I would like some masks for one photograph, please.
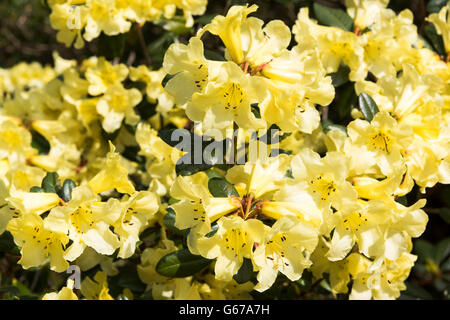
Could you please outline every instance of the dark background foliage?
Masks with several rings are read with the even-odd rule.
[[[81,60],[93,55],[103,55],[114,61],[136,66],[140,64],[150,65],[154,68],[160,68],[166,48],[176,39],[184,42],[195,33],[198,28],[207,23],[217,14],[225,14],[230,6],[236,4],[244,4],[248,1],[226,0],[210,0],[205,15],[197,18],[193,29],[185,29],[181,23],[178,29],[164,30],[164,23],[156,24],[148,23],[141,27],[134,25],[128,34],[114,37],[101,36],[85,46],[82,50],[67,48],[56,40],[56,33],[51,27],[49,21],[50,10],[44,0],[1,0],[0,5],[0,68],[9,68],[22,61],[28,62],[37,61],[43,64],[53,64],[52,52],[57,51],[63,58]],[[417,187],[408,195],[398,200],[409,206],[421,198],[428,198],[425,210],[429,215],[429,222],[426,230],[420,239],[415,240],[413,253],[417,254],[419,258],[406,283],[408,289],[402,293],[400,299],[450,299],[450,187],[438,184],[422,195]],[[5,232],[0,238],[0,298],[34,298],[45,291],[58,289],[64,282],[66,275],[53,273],[46,268],[36,268],[24,270],[17,264],[19,252],[14,246],[10,234]],[[307,5],[314,16],[313,3],[317,2],[328,7],[344,9],[344,0],[261,0],[247,2],[259,4],[257,16],[266,21],[273,19],[282,19],[289,27],[294,24],[298,10]],[[441,55],[442,41],[424,19],[429,13],[436,12],[448,1],[444,0],[392,0],[388,6],[397,12],[409,8],[414,14],[414,23],[418,26],[419,34],[427,41],[427,45]],[[254,297],[268,299],[275,297],[281,299],[304,298],[330,298],[326,282],[312,283],[309,274],[305,273],[304,277],[294,285],[298,288],[276,285],[266,293]],[[330,125],[346,125],[351,119],[349,115],[350,106],[357,103],[352,84],[345,77],[344,69],[342,83],[336,84],[337,99],[332,103],[324,128]],[[123,288],[129,288],[136,292],[142,292],[144,286],[137,277],[135,270],[138,259],[130,259],[130,263],[121,270],[120,276],[113,277],[110,285],[112,293],[120,293]],[[219,41],[212,38],[206,40],[206,54],[212,58],[224,49]],[[144,245],[156,241],[155,236],[146,237],[146,233],[142,236]],[[277,280],[281,283],[285,280],[281,277]],[[93,275],[95,270],[91,270],[88,275]]]

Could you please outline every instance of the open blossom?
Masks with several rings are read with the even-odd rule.
[[[167,83],[166,89],[180,103],[187,102],[186,111],[189,118],[195,121],[202,121],[205,130],[211,128],[222,130],[232,127],[233,122],[246,129],[268,128],[272,124],[276,124],[286,131],[299,128],[309,133],[319,125],[318,114],[312,103],[327,105],[332,101],[334,94],[331,78],[327,77],[316,52],[311,49],[287,50],[291,37],[290,29],[281,21],[275,19],[263,27],[263,20],[247,16],[257,10],[257,5],[251,6],[232,6],[226,16],[217,16],[198,33],[197,37],[191,38],[189,45],[175,44],[169,48],[164,61],[164,68],[167,73],[175,76]],[[220,37],[226,49],[225,57],[228,61],[222,62],[209,60],[204,57],[201,37],[207,32]],[[256,119],[251,109],[252,104],[257,104],[261,111],[261,119]],[[292,113],[297,115],[293,118],[287,115]],[[306,111],[305,116],[301,114]]]

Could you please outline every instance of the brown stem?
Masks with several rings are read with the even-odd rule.
[[[145,60],[147,65],[151,65],[152,63],[151,59],[148,53],[147,48],[143,34],[141,25],[137,24],[136,23],[136,27],[139,41]]]

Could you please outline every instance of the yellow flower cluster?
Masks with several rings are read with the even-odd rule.
[[[192,121],[198,121],[203,132],[209,135],[208,129],[226,130],[235,123],[243,130],[266,128],[275,123],[282,131],[295,133],[280,145],[292,153],[233,167],[226,172],[225,178],[236,189],[236,194],[225,197],[214,197],[208,188],[208,176],[203,172],[187,177],[178,176],[169,194],[180,201],[171,206],[176,213],[175,227],[190,230],[187,243],[191,252],[215,261],[215,278],[221,281],[231,281],[246,259],[251,259],[253,270],[258,272],[255,290],[263,291],[271,287],[280,272],[292,281],[300,279],[305,268],[311,270],[315,278],[320,279],[328,273],[333,294],[349,292],[348,283],[352,281],[350,299],[391,299],[399,296],[416,258],[411,252],[413,238],[421,236],[429,219],[421,208],[426,204],[424,199],[408,207],[395,200],[410,192],[416,183],[423,192],[437,183],[450,183],[450,65],[428,49],[419,40],[411,11],[406,10],[397,15],[386,7],[387,1],[368,1],[347,1],[348,12],[355,20],[355,32],[320,25],[309,17],[308,9],[301,9],[292,31],[297,44],[291,49],[287,48],[291,40],[291,32],[283,22],[275,20],[264,25],[263,21],[247,15],[257,10],[256,6],[233,6],[226,16],[217,16],[186,44],[174,44],[167,50],[163,70],[174,75],[165,86],[178,104],[186,104],[186,114]],[[372,97],[379,109],[372,119],[367,119],[356,109],[352,111],[355,120],[349,123],[346,132],[335,130],[318,134],[320,118],[315,105],[328,105],[335,96],[329,74],[337,71],[342,63],[350,69],[349,78],[354,82],[357,95]],[[205,59],[201,36],[207,32],[219,36],[225,47],[224,62]],[[430,19],[444,37],[449,29],[445,6],[439,15],[431,15]],[[251,111],[254,104],[260,106],[260,118]],[[320,145],[311,142],[318,139],[322,141]],[[213,225],[218,229],[211,236]],[[322,155],[313,150],[321,149]]]
[[[52,27],[58,31],[57,36],[57,40],[66,44],[66,46],[70,46],[74,43],[75,48],[82,48],[85,40],[89,42],[98,37],[102,32],[109,36],[125,33],[129,31],[133,23],[142,24],[148,21],[158,21],[162,19],[170,19],[174,17],[178,8],[183,11],[186,26],[192,26],[194,22],[192,15],[199,15],[203,14],[206,8],[207,0],[161,0],[157,1],[141,0],[49,0],[48,3],[51,9],[50,20]]]
[[[163,195],[175,176],[175,164],[158,158],[165,155],[157,149],[164,149],[164,142],[142,122],[137,127],[138,120],[148,120],[159,125],[159,118],[174,111],[173,98],[163,91],[161,80],[164,76],[163,70],[151,71],[147,67],[129,68],[121,64],[113,65],[103,58],[92,58],[85,60],[79,65],[74,61],[65,60],[55,54],[55,68],[43,67],[36,63],[28,64],[22,63],[10,69],[2,69],[2,93],[0,121],[0,159],[1,181],[0,235],[6,230],[10,232],[21,251],[22,257],[19,262],[25,268],[41,266],[50,260],[51,269],[63,273],[72,261],[88,268],[103,261],[105,257],[117,251],[117,257],[126,258],[133,254],[141,232],[155,223],[160,206],[159,194]],[[32,188],[40,185],[47,172],[56,172],[62,181],[71,179],[74,185],[69,202],[56,193],[43,190],[36,191]],[[138,148],[149,155],[143,168],[116,152],[116,146],[121,153],[129,146]],[[152,191],[137,191],[127,175],[140,172],[143,180],[152,181]],[[155,113],[153,120],[139,117],[133,109],[146,96],[147,107],[154,105]],[[109,197],[115,189],[120,195],[104,201],[102,197]],[[141,90],[132,87],[139,82],[145,84]],[[114,139],[116,145],[108,144],[108,139]],[[165,175],[161,174],[159,167],[164,167]],[[131,127],[126,130],[122,122]],[[152,159],[149,153],[156,154]],[[135,129],[137,138],[132,133]]]
[[[263,27],[264,21],[247,15],[257,10],[257,5],[249,7],[233,6],[226,16],[217,16],[194,37],[190,39],[189,44],[174,44],[168,49],[164,61],[164,70],[169,74],[176,74],[167,84],[166,90],[174,96],[177,104],[186,104],[186,113],[191,120],[201,122],[203,130],[214,129],[222,131],[233,126],[233,121],[241,128],[254,130],[268,128],[272,124],[278,125],[282,130],[289,131],[300,130],[309,134],[319,126],[320,117],[313,104],[328,105],[334,97],[334,88],[320,58],[318,50],[308,46],[298,45],[292,49],[288,49],[291,39],[291,31],[282,21],[274,20]],[[214,61],[205,58],[201,36],[207,32],[217,35],[222,40],[226,48],[225,55],[226,61]],[[251,105],[256,103],[260,106],[261,118],[256,118],[252,112]]]

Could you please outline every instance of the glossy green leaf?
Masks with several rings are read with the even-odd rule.
[[[434,260],[436,251],[435,247],[429,242],[425,240],[419,239],[415,242],[413,251],[418,255],[419,261],[423,262],[424,263],[429,259],[430,259]]]
[[[374,117],[379,111],[378,107],[376,103],[372,98],[371,96],[365,93],[361,93],[358,98],[359,104],[360,109],[364,116],[366,120],[371,121],[372,121]]]
[[[330,75],[332,79],[332,83],[334,87],[339,87],[348,82],[349,81],[349,77],[350,69],[347,65],[343,64],[341,64],[336,72],[329,74]]]
[[[192,141],[193,139],[193,133],[192,133],[185,129],[164,129],[160,131],[159,130],[158,136],[167,144],[173,147],[177,146],[178,145],[183,141],[187,140]]]
[[[445,6],[448,2],[448,0],[430,0],[428,3],[426,8],[428,13],[438,13],[444,5]]]
[[[161,275],[168,277],[172,277],[181,278],[185,277],[190,276],[200,271],[211,263],[213,260],[206,259],[201,256],[191,254],[188,249],[183,249],[178,251],[170,253],[166,255],[160,259],[156,266],[156,271]]]
[[[180,235],[184,235],[185,234],[185,230],[181,230],[175,227],[175,223],[176,215],[175,211],[171,208],[169,207],[163,219],[164,224],[168,229],[176,234]]]
[[[165,87],[170,79],[171,79],[177,74],[166,74],[166,75],[163,79],[161,83],[163,87]]]
[[[177,175],[186,176],[192,175],[196,173],[201,171],[205,171],[211,168],[213,166],[210,164],[203,163],[199,164],[187,163],[182,163],[182,160],[192,156],[189,154],[185,154],[182,158],[181,157],[175,167],[176,173]]]
[[[236,190],[233,185],[223,178],[210,178],[208,182],[208,186],[209,190],[214,197],[222,197],[239,196],[238,192]]]
[[[66,202],[70,201],[72,194],[73,189],[77,186],[76,185],[75,182],[70,179],[66,179],[63,184],[61,189],[59,193],[59,196]]]
[[[322,127],[324,132],[327,133],[332,130],[338,130],[343,132],[347,135],[347,131],[346,127],[334,123],[330,120],[327,120],[322,122]]]
[[[31,145],[34,148],[38,150],[39,155],[45,155],[49,153],[51,147],[49,143],[46,138],[37,132],[38,131],[31,130],[30,132],[32,136],[32,140]]]
[[[38,186],[34,186],[30,188],[30,192],[37,193],[41,193],[45,192],[43,188]]]
[[[51,193],[57,193],[58,189],[58,174],[55,172],[48,172],[42,181],[42,182],[41,186],[44,191],[44,192]]]
[[[313,5],[314,13],[319,23],[323,25],[337,27],[347,31],[351,31],[353,26],[353,20],[344,10],[340,9],[333,8],[327,7],[315,2]]]
[[[409,281],[405,282],[407,288],[406,291],[402,292],[402,294],[400,298],[402,300],[429,300],[433,299],[433,297],[428,291],[421,287]]]
[[[233,277],[233,278],[237,283],[242,284],[249,281],[256,276],[257,272],[253,272],[253,265],[251,260],[246,258],[244,258],[243,263],[239,270],[238,271]]]
[[[218,231],[218,227],[219,227],[217,223],[218,222],[213,222],[215,223],[211,224],[211,231],[206,234],[205,237],[211,238],[210,237],[214,236],[214,234]]]
[[[433,24],[427,24],[423,29],[424,34],[429,41],[433,47],[435,52],[436,52],[442,57],[446,56],[446,52],[444,44],[442,37],[437,32]]]

